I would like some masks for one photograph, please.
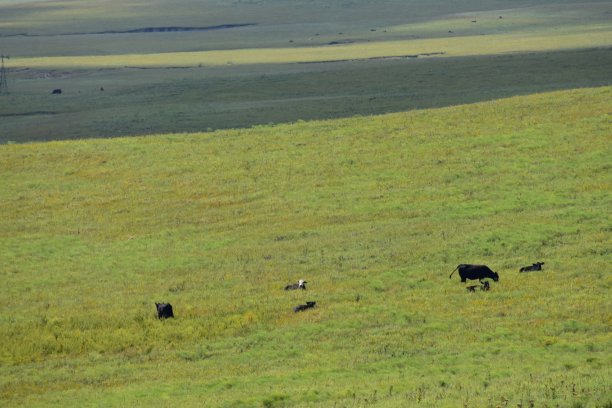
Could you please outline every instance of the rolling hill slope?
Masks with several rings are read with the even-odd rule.
[[[612,87],[539,94],[447,108],[203,133],[7,145],[0,145],[0,271],[2,283],[0,302],[0,403],[4,406],[186,406],[231,407],[578,406],[610,406],[612,373],[610,216]],[[501,275],[489,292],[468,293],[457,276],[447,277],[459,263],[485,263]],[[170,301],[177,318],[160,322],[153,311],[155,301]],[[309,282],[307,291],[285,292],[283,286],[302,278]],[[518,268],[542,260],[545,271],[519,275]],[[291,308],[310,299],[317,302],[315,309],[295,314]]]

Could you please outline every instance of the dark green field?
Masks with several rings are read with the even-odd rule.
[[[612,6],[609,2],[543,1],[408,1],[386,0],[381,2],[279,1],[266,0],[249,2],[184,1],[168,3],[102,1],[67,4],[62,2],[0,1],[0,53],[13,57],[6,61],[10,95],[0,95],[0,143],[200,131],[303,120],[346,117],[453,105],[545,91],[609,85],[611,81],[612,51]],[[255,60],[265,61],[269,55],[282,53],[274,64],[239,59],[247,50],[256,50]],[[229,51],[224,60],[206,58],[206,52]],[[329,49],[342,53],[351,46],[350,57],[336,57]],[[74,57],[55,67],[53,57]],[[134,58],[112,63],[124,54]],[[63,89],[62,95],[50,95],[55,88]],[[159,31],[127,33],[149,28]],[[201,62],[192,55],[204,52]],[[232,51],[240,62],[232,64]],[[302,49],[309,57],[299,58]],[[163,27],[174,27],[173,31],[163,31]],[[330,63],[337,58],[350,60]]]
[[[247,73],[241,68],[134,69],[87,72],[44,81],[29,80],[23,82],[32,87],[27,94],[15,93],[1,99],[9,104],[1,115],[4,123],[0,141],[23,141],[198,131],[221,128],[246,127],[257,124],[278,123],[321,118],[345,117],[452,105],[553,90],[605,85],[611,83],[612,49],[587,50],[495,56],[466,57],[417,61],[401,60],[347,62],[274,66],[255,66]],[[49,82],[65,91],[61,96],[49,94]]]

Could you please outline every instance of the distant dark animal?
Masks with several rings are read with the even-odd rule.
[[[522,267],[520,268],[520,272],[540,271],[542,270],[542,265],[544,265],[544,262],[537,262],[529,266]]]
[[[305,290],[306,288],[305,284],[307,283],[307,282],[303,280],[299,280],[297,284],[292,284],[285,286],[284,290],[294,290],[301,289]]]
[[[104,91],[104,88],[102,87],[101,86],[100,91]]]
[[[302,305],[299,305],[293,308],[294,312],[299,312],[312,308],[314,308],[316,304],[316,302],[312,301],[307,301],[306,304]]]
[[[52,92],[52,94],[62,94],[62,90],[58,88],[57,89],[53,89]]]
[[[480,289],[483,291],[489,291],[490,289],[490,285],[488,281],[484,281],[482,284]]]
[[[167,303],[155,303],[156,305],[158,317],[160,319],[170,318],[174,318],[173,311],[171,304]]]
[[[484,265],[460,264],[453,270],[449,277],[450,279],[454,273],[457,269],[461,278],[461,282],[466,282],[466,280],[480,280],[490,278],[494,281],[499,281],[499,274],[491,270],[488,266]]]
[[[473,286],[467,286],[466,289],[468,292],[475,292],[475,287],[476,289],[477,285],[471,285]]]

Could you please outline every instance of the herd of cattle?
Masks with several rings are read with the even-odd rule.
[[[296,290],[300,289],[302,290],[306,290],[306,286],[305,285],[307,282],[303,280],[299,280],[297,284],[290,284],[284,287],[285,291],[290,290]],[[294,312],[300,312],[315,307],[316,303],[315,301],[307,301],[306,304],[300,304],[293,308]]]
[[[498,273],[491,270],[488,266],[484,265],[463,264],[459,264],[450,274],[449,278],[451,278],[455,271],[458,271],[462,283],[464,283],[468,280],[478,280],[481,284],[481,290],[486,291],[490,290],[490,285],[488,281],[482,281],[488,278],[496,282],[499,281],[499,277]],[[519,272],[541,271],[544,264],[544,262],[536,262],[529,266],[520,267]],[[475,292],[477,285],[466,286],[467,292]]]
[[[487,265],[463,264],[459,264],[452,272],[449,277],[450,279],[457,270],[463,284],[468,280],[478,280],[481,284],[480,289],[483,291],[490,291],[490,285],[488,281],[483,281],[483,279],[491,279],[496,282],[499,281],[499,273],[492,271]],[[168,303],[155,303],[158,317],[160,319],[174,317],[172,305]],[[521,267],[519,272],[524,272],[541,271],[545,262],[536,262],[529,266]],[[300,280],[296,283],[285,285],[284,290],[306,290],[306,281]],[[293,311],[297,313],[315,307],[316,301],[307,301],[306,304],[301,304],[294,307]],[[474,292],[479,285],[471,285],[466,287],[468,292]]]

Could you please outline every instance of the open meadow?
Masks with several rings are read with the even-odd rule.
[[[0,406],[407,407],[611,407],[612,341],[610,169],[612,87],[602,87],[533,95],[432,110],[201,133],[5,145],[1,146],[0,233],[2,294],[0,306]],[[501,276],[488,292],[468,293],[453,270],[459,263],[486,263]],[[157,320],[154,302],[171,302],[176,318]],[[299,279],[308,280],[307,291],[285,292],[282,287]],[[518,273],[519,267],[544,260],[542,272]],[[316,308],[295,314],[291,308],[306,301],[317,301]]]
[[[0,54],[5,56],[6,80],[0,87],[0,363],[0,407],[320,407],[612,408],[612,1],[531,0],[69,0],[0,0]],[[462,263],[486,264],[500,275],[487,292],[450,272]],[[171,302],[175,318],[157,319],[155,302]],[[285,285],[305,279],[307,290],[284,291]],[[542,270],[520,274],[519,268],[544,261]],[[295,306],[314,300],[316,307],[297,313]]]

